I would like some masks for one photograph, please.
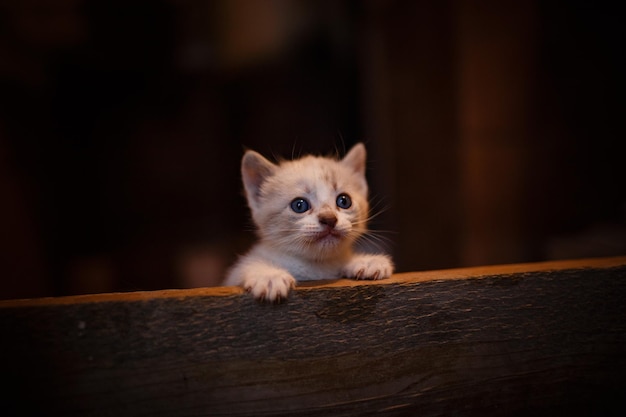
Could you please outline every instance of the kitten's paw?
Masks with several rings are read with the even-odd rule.
[[[390,277],[393,272],[393,264],[388,256],[382,255],[355,255],[352,259],[344,268],[343,273],[347,278],[376,280]]]
[[[288,272],[279,270],[274,270],[270,271],[260,271],[245,278],[242,284],[243,288],[248,292],[252,294],[254,298],[260,301],[279,302],[287,298],[290,290],[294,288],[296,281]]]

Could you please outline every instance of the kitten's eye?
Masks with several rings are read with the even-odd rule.
[[[346,194],[340,194],[337,198],[336,202],[337,206],[343,209],[347,209],[351,207],[352,203],[351,198]]]
[[[298,197],[291,202],[290,206],[293,211],[297,213],[303,213],[309,210],[310,206],[309,202],[306,199]]]

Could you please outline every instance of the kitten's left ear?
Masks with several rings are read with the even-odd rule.
[[[360,175],[365,176],[366,162],[366,151],[365,147],[362,143],[358,143],[354,145],[341,161],[342,164],[350,168],[355,172]]]

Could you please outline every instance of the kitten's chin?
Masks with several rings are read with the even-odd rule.
[[[293,256],[318,262],[323,261],[328,261],[343,257],[350,252],[354,241],[350,233],[341,230],[333,229],[328,230],[321,230],[298,235],[296,239],[284,239],[276,248]],[[266,242],[273,242],[270,238]]]
[[[326,231],[320,232],[311,237],[308,243],[308,254],[313,256],[316,259],[327,259],[336,257],[342,253],[352,245],[344,234],[343,234],[334,230],[332,231]]]

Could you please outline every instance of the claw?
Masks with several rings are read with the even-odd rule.
[[[292,281],[285,279],[283,281],[288,288],[290,289],[294,289],[295,287],[295,283]]]

